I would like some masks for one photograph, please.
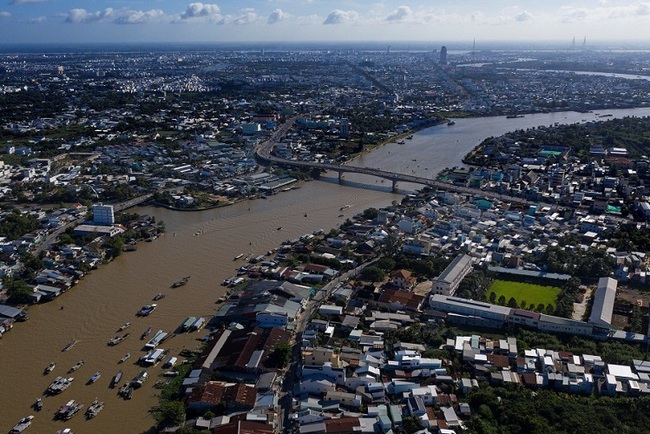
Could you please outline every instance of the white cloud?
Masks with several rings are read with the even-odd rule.
[[[408,21],[413,17],[413,11],[407,6],[400,6],[399,8],[392,12],[387,16],[386,15],[385,21],[393,23],[400,23]]]
[[[514,20],[518,22],[522,22],[527,21],[534,19],[534,17],[530,12],[526,11],[522,11],[514,16]]]
[[[273,24],[286,20],[289,16],[289,14],[285,12],[280,9],[276,9],[268,16],[267,23],[269,24]]]
[[[582,8],[567,6],[560,8],[559,12],[562,22],[567,23],[585,22],[598,23],[605,23],[609,20],[643,18],[650,16],[650,2],[637,2],[626,5],[610,5],[610,3],[600,2],[601,7],[589,8]]]
[[[152,22],[159,22],[164,20],[165,16],[164,11],[157,9],[152,9],[148,11],[142,11],[128,10],[120,12],[119,16],[118,16],[112,21],[117,24],[140,24]]]
[[[205,4],[198,2],[194,3],[190,3],[183,14],[181,14],[179,22],[209,22],[222,23],[225,21],[218,5],[214,4]]]
[[[254,9],[249,8],[247,9],[243,9],[238,16],[232,18],[231,23],[239,25],[244,25],[253,23],[258,20],[258,16]]]
[[[65,21],[69,23],[87,23],[108,20],[112,18],[114,14],[114,10],[111,8],[107,8],[102,11],[90,12],[84,9],[80,8],[76,8],[68,11]]]
[[[0,18],[9,18],[13,15],[12,14],[6,11],[0,11]]]
[[[44,16],[38,16],[40,17],[36,17],[29,19],[28,23],[33,24],[41,24],[47,21],[46,17]]]
[[[357,20],[359,16],[358,12],[352,11],[345,11],[336,9],[330,13],[322,23],[326,25],[335,24],[341,24],[352,21]]]

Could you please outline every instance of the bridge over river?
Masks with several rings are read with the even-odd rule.
[[[351,165],[344,165],[330,164],[307,161],[288,160],[272,155],[272,149],[286,134],[298,117],[293,117],[285,123],[267,140],[258,145],[255,150],[258,159],[265,162],[294,167],[316,169],[337,172],[340,183],[345,173],[354,173],[373,176],[392,181],[392,190],[396,190],[398,182],[404,182],[418,184],[436,189],[454,192],[460,194],[484,197],[501,200],[505,202],[521,204],[534,204],[534,202],[518,197],[491,192],[476,188],[455,185],[430,178],[388,171],[376,168],[363,167]]]

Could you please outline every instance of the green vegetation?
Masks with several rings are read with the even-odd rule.
[[[607,433],[635,433],[646,432],[650,422],[650,397],[628,399],[603,397],[597,398],[563,394],[542,390],[533,393],[521,386],[499,388],[483,387],[469,394],[469,402],[475,413],[468,423],[467,433],[492,434],[508,434],[512,433],[545,434],[554,432],[563,433],[570,432],[576,434]]]
[[[12,213],[8,214],[2,222],[0,222],[0,236],[6,237],[10,240],[14,240],[19,238],[26,234],[34,231],[40,227],[40,220],[34,216],[24,216],[19,213],[21,212],[15,209]]]
[[[541,303],[545,311],[549,305],[553,306],[553,312],[562,288],[551,286],[546,286],[528,283],[502,280],[495,280],[490,286],[488,292],[488,299],[492,302],[498,301],[502,298],[509,302],[514,297],[516,305],[510,307],[520,307],[535,311]]]

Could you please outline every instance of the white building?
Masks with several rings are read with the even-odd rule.
[[[454,295],[461,281],[472,269],[472,257],[462,254],[456,257],[446,268],[441,275],[432,281],[432,292],[435,294]]]
[[[590,323],[596,326],[608,329],[610,328],[611,324],[617,286],[617,282],[615,279],[608,277],[603,277],[599,279],[598,286],[594,295],[594,300],[591,314],[589,318]]]

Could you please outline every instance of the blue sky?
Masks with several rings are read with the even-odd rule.
[[[224,0],[213,2],[192,2],[174,0],[0,0],[0,43],[83,42],[242,42],[287,41],[471,41],[538,41],[571,41],[574,36],[580,43],[585,36],[590,41],[623,40],[650,40],[650,1],[610,0],[547,0],[514,2],[505,0],[394,0],[376,1],[352,0]]]

